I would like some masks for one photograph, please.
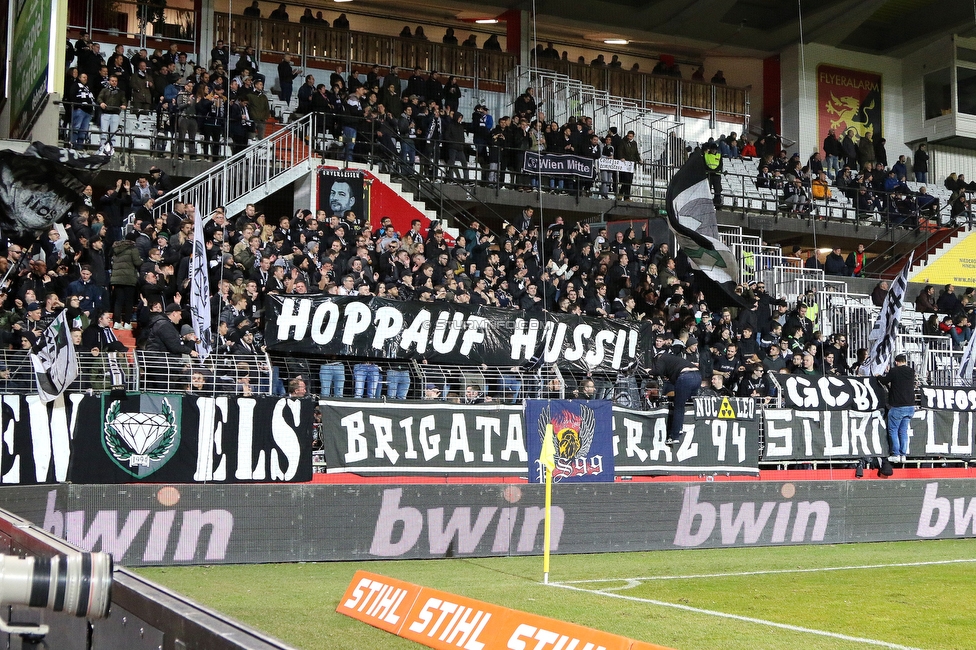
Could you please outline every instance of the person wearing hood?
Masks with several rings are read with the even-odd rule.
[[[113,246],[111,284],[114,297],[114,311],[116,322],[113,328],[131,330],[130,322],[136,297],[136,286],[138,282],[138,270],[143,262],[134,241],[135,237],[131,235],[125,239],[117,242]]]

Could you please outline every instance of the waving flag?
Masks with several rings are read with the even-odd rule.
[[[897,327],[900,320],[904,296],[908,283],[908,276],[912,266],[913,252],[911,252],[905,266],[891,286],[872,330],[868,338],[870,346],[868,356],[863,365],[861,371],[861,375],[875,376],[884,374],[891,363],[897,331]]]
[[[70,330],[66,310],[62,310],[47,329],[41,334],[37,346],[37,351],[30,354],[35,376],[37,391],[43,403],[53,401],[64,393],[66,389],[79,375],[78,362],[70,334]]]
[[[5,235],[25,235],[48,228],[53,224],[62,220],[81,198],[81,193],[89,181],[87,173],[96,170],[109,161],[107,156],[88,156],[76,151],[45,145],[35,142],[23,154],[7,150],[0,151],[0,227]]]
[[[739,281],[739,269],[734,254],[720,239],[713,198],[703,155],[700,151],[695,151],[673,177],[668,187],[666,196],[669,225],[681,250],[686,254],[692,266],[720,285],[735,302],[741,301],[733,291]]]
[[[198,339],[196,346],[200,361],[204,360],[209,354],[211,350],[212,332],[209,273],[207,253],[204,236],[202,219],[198,216],[194,223],[193,251],[190,261],[190,280],[191,284],[190,299],[190,306],[192,327]]]

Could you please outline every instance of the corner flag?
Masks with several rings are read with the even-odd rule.
[[[540,455],[540,460],[546,468],[545,493],[544,545],[544,583],[548,585],[550,554],[551,524],[551,498],[553,474],[552,473],[555,467],[555,448],[553,440],[554,431],[551,422],[546,428],[546,434],[544,438]]]

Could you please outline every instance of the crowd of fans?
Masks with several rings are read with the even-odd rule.
[[[171,213],[153,217],[153,201],[172,186],[166,174],[155,167],[133,184],[120,180],[98,197],[87,187],[84,201],[66,223],[47,232],[30,248],[10,244],[0,267],[6,274],[0,323],[0,341],[6,349],[29,349],[60,310],[66,310],[81,357],[88,358],[126,350],[116,339],[118,329],[134,330],[138,348],[163,358],[190,360],[197,354],[188,312],[193,220],[204,217],[215,353],[253,357],[252,369],[264,359],[262,327],[266,294],[354,295],[518,309],[650,322],[658,350],[677,346],[681,355],[696,362],[712,390],[767,397],[771,386],[765,371],[840,374],[853,373],[864,352],[850,353],[844,332],[825,338],[813,328],[819,308],[812,290],[795,305],[771,295],[760,281],[736,289],[747,308],[710,309],[683,255],[675,256],[666,242],[656,242],[645,232],[567,223],[559,216],[544,226],[530,205],[499,234],[473,221],[450,244],[437,221],[425,230],[417,219],[406,232],[396,232],[389,216],[378,219],[374,230],[350,209],[337,214],[330,203],[316,214],[303,209],[290,216],[268,216],[251,204],[240,214],[197,215],[193,206],[177,203]],[[298,379],[306,390],[317,371],[322,394],[374,397],[386,386],[388,397],[406,398],[412,377],[407,367],[379,368],[367,359],[356,365],[347,394],[345,363],[357,361],[338,357],[316,359],[320,367],[275,373],[273,390],[284,394],[286,383]],[[925,333],[950,337],[958,349],[969,340],[976,301],[972,288],[958,298],[950,285],[937,298],[928,286],[916,303],[918,311],[930,314]],[[228,390],[249,392],[256,383],[239,379],[230,380]],[[863,246],[845,260],[853,272],[863,261]],[[193,390],[192,363],[188,361],[186,383]],[[215,381],[200,370],[196,381]],[[888,287],[879,286],[876,302]]]
[[[754,141],[734,135],[714,140],[724,158],[757,159],[755,182],[756,188],[769,188],[779,193],[782,202],[792,214],[808,214],[837,201],[837,195],[843,195],[856,209],[858,219],[866,220],[881,216],[889,223],[915,228],[921,224],[920,219],[939,221],[941,208],[940,200],[927,190],[929,155],[923,142],[914,153],[911,167],[917,189],[909,186],[909,167],[906,155],[902,155],[889,166],[884,137],[873,140],[870,130],[858,139],[855,129],[849,129],[842,140],[832,128],[824,140],[822,148],[803,161],[799,153],[790,154],[781,148],[779,138],[772,131]],[[950,194],[947,203],[950,211],[945,225],[956,228],[961,220],[971,220],[971,193],[976,191],[976,182],[968,183],[962,175],[952,174],[943,183]]]
[[[292,216],[264,216],[251,205],[240,215],[196,215],[193,205],[178,204],[171,213],[154,219],[152,202],[173,186],[164,172],[155,168],[133,186],[121,180],[97,199],[88,187],[86,201],[61,231],[52,229],[29,254],[11,245],[7,259],[11,272],[0,334],[8,347],[27,348],[60,309],[68,309],[84,353],[116,351],[113,330],[139,327],[139,345],[154,353],[193,356],[194,339],[187,327],[190,240],[194,218],[205,218],[217,353],[260,354],[264,295],[268,293],[359,295],[560,312],[606,318],[649,319],[663,348],[675,345],[699,366],[712,390],[769,394],[765,370],[844,375],[858,360],[846,348],[842,333],[825,340],[813,330],[808,297],[795,307],[768,294],[762,284],[739,287],[749,309],[711,310],[693,283],[687,264],[664,244],[632,230],[609,234],[584,224],[568,225],[559,216],[543,230],[531,206],[499,234],[473,222],[451,247],[439,225],[424,233],[418,220],[407,233],[395,233],[387,218],[373,232],[356,214],[300,211]],[[374,66],[364,80],[340,67],[322,84],[309,74],[297,90],[298,113],[317,113],[321,129],[342,141],[344,160],[379,150],[403,170],[434,160],[447,163],[430,171],[452,181],[508,184],[525,190],[578,191],[629,199],[633,174],[620,172],[581,182],[521,172],[524,151],[549,151],[641,163],[634,132],[596,134],[591,117],[572,118],[562,125],[547,120],[530,87],[514,101],[513,115],[496,120],[480,104],[468,120],[459,111],[461,92],[456,79],[417,69],[408,75]],[[159,127],[177,135],[173,156],[198,156],[196,134],[203,134],[203,156],[218,157],[226,131],[237,149],[261,134],[270,114],[267,91],[250,46],[234,54],[218,40],[207,67],[195,65],[177,46],[127,57],[120,45],[105,64],[97,46],[84,35],[70,48],[78,63],[68,80],[70,141],[85,145],[89,120],[98,115],[104,143],[116,127],[120,110],[156,111]],[[786,199],[802,212],[806,196],[829,199],[830,187],[898,216],[910,200],[917,210],[938,210],[938,201],[924,192],[907,193],[904,155],[889,169],[882,139],[860,138],[851,155],[847,133],[838,150],[830,140],[802,166],[798,154],[787,157],[773,128],[755,142],[734,133],[713,142],[722,156],[760,159],[757,183],[782,188]],[[973,305],[971,289],[956,306],[941,299],[925,333],[949,335],[958,348],[969,339]],[[822,261],[812,252],[806,265],[836,275],[862,275],[865,259],[862,247],[845,257],[837,248]],[[278,97],[287,102],[301,73],[286,56],[278,68]],[[380,382],[367,363],[353,381],[355,397],[375,395]],[[966,179],[953,175],[953,215],[968,213]],[[927,155],[923,144],[913,157],[915,180],[925,182]],[[405,395],[402,382],[387,378],[392,397]],[[84,332],[93,326],[100,334],[86,351]],[[125,222],[132,221],[132,233],[122,233]]]

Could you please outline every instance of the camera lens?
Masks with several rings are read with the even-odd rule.
[[[53,611],[63,611],[78,617],[101,618],[107,616],[111,601],[113,563],[110,553],[78,553],[71,555],[59,555],[49,558],[30,557],[26,558],[4,555],[0,555],[0,601],[4,604],[18,604],[33,607],[44,607]]]

